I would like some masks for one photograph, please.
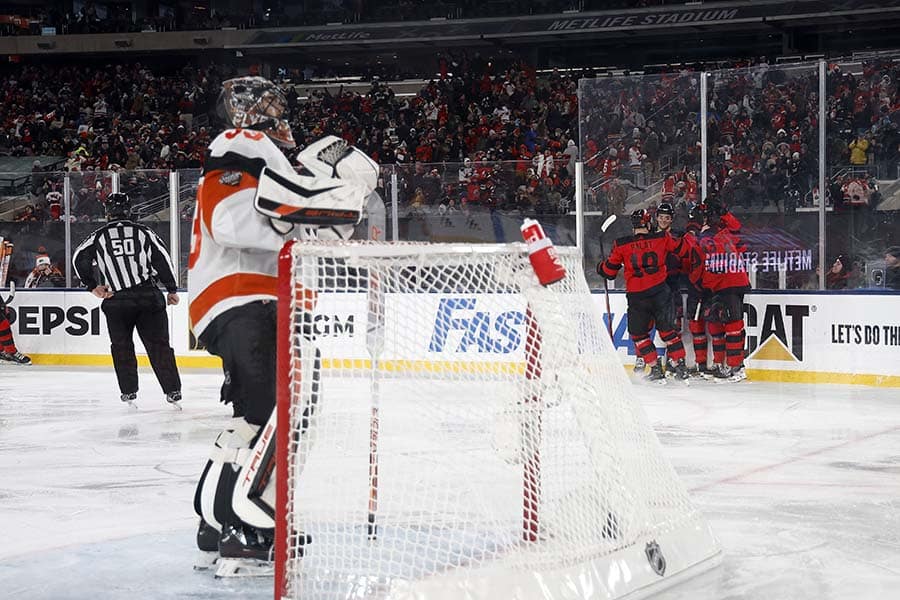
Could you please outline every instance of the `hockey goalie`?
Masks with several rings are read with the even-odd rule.
[[[241,77],[224,82],[216,110],[229,128],[211,142],[197,195],[189,263],[189,313],[194,332],[210,353],[223,359],[224,376],[220,399],[233,407],[233,418],[217,437],[195,492],[194,507],[201,519],[197,539],[199,549],[219,555],[218,575],[259,572],[271,558],[274,522],[274,446],[276,386],[276,292],[278,252],[287,239],[347,239],[361,216],[367,198],[377,185],[378,165],[362,152],[332,135],[319,140],[299,152],[297,170],[279,149],[296,146],[285,114],[287,105],[283,91],[262,77]],[[309,416],[315,408],[315,401],[305,409]]]

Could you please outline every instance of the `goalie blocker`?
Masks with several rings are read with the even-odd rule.
[[[294,223],[325,226],[354,225],[360,221],[367,197],[376,189],[379,169],[377,164],[361,151],[334,136],[327,136],[312,144],[299,153],[297,158],[302,167],[299,174],[280,172],[266,167],[261,172],[255,200],[255,208],[261,213],[273,219]]]

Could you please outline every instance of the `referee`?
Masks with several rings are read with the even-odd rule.
[[[127,194],[115,193],[109,196],[105,204],[108,223],[90,235],[74,252],[73,261],[76,273],[87,288],[96,296],[103,299],[102,309],[106,316],[111,344],[111,352],[121,394],[121,401],[132,404],[137,397],[138,376],[133,337],[135,327],[145,347],[151,364],[168,402],[180,409],[181,383],[169,337],[166,304],[175,305],[179,301],[173,269],[163,242],[150,228],[130,220],[131,205]],[[157,278],[169,292],[165,300],[156,285]]]

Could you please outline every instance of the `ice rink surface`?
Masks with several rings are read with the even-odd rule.
[[[194,486],[212,442],[231,412],[217,401],[221,374],[209,371],[184,373],[184,412],[168,407],[151,373],[142,371],[138,411],[120,404],[112,370],[4,366],[0,370],[0,522],[5,541],[0,547],[0,598],[40,600],[272,598],[272,579],[214,579],[209,572],[194,572],[196,518],[192,507]],[[702,384],[635,387],[671,461],[721,541],[725,556],[719,569],[655,597],[664,600],[740,599],[745,600],[883,600],[900,598],[900,390],[861,387],[762,383],[749,381],[738,384]]]

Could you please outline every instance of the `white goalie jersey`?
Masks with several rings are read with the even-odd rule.
[[[264,166],[282,172],[293,172],[291,164],[274,143],[263,133],[244,129],[229,129],[213,139],[198,191],[193,222],[189,270],[190,316],[195,335],[200,335],[214,318],[231,308],[256,301],[276,299],[277,253],[292,232],[279,233],[271,224],[270,218],[258,212],[253,206],[260,172]]]
[[[309,237],[343,238],[352,234],[353,226],[359,220],[366,198],[374,189],[377,181],[378,165],[363,153],[332,135],[316,141],[297,156],[302,166],[299,175],[274,143],[262,132],[244,129],[230,129],[219,135],[211,144],[198,191],[194,217],[189,265],[190,318],[195,335],[200,336],[212,320],[229,309],[256,301],[276,299],[278,251],[289,237]]]

